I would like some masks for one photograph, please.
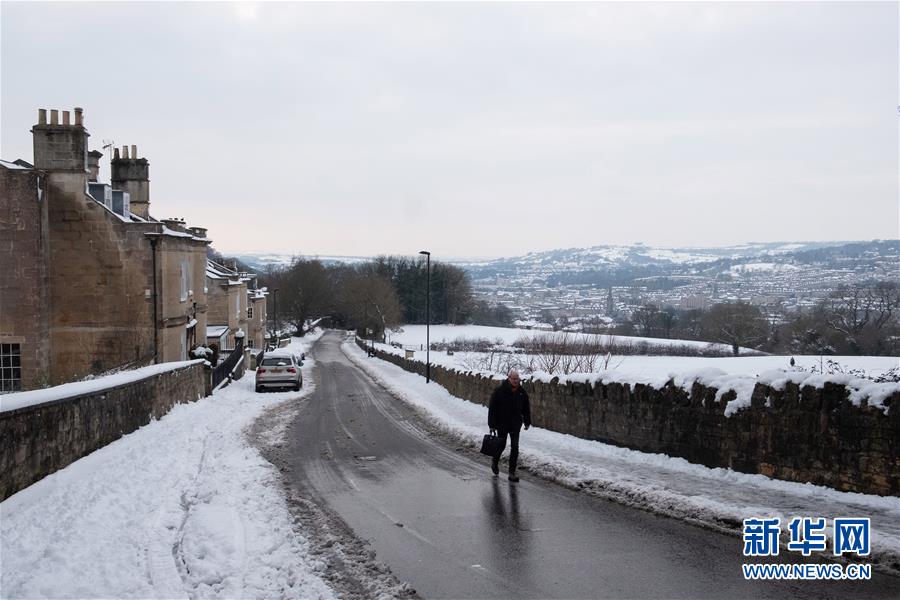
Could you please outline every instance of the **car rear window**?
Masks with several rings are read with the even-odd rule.
[[[286,357],[276,357],[272,358],[264,358],[261,364],[261,366],[269,367],[274,366],[290,366],[292,363],[290,358]]]

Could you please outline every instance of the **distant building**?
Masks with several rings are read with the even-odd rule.
[[[0,280],[0,391],[26,390],[63,383],[116,368],[185,359],[191,346],[206,339],[206,299],[204,277],[208,241],[205,230],[185,227],[182,221],[158,221],[149,215],[149,166],[146,158],[138,158],[136,145],[115,151],[110,185],[97,183],[100,152],[88,152],[88,137],[80,107],[73,112],[52,110],[39,110],[38,123],[33,126],[34,163],[0,161],[0,260],[4,275]]]
[[[258,288],[257,274],[238,271],[235,265],[228,266],[207,260],[206,276],[209,299],[209,309],[210,329],[220,335],[223,330],[225,346],[219,344],[220,348],[234,348],[236,331],[242,331],[244,335],[244,345],[249,348],[265,348],[267,315],[266,300],[268,293],[265,288]]]
[[[684,310],[706,310],[711,304],[710,298],[702,295],[690,295],[681,298],[678,302],[679,307]]]

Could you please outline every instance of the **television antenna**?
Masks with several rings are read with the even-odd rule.
[[[113,157],[113,153],[115,146],[114,140],[102,139],[102,149],[105,150],[109,149],[108,153],[108,157],[110,170],[110,184],[112,184],[111,173],[112,173],[111,166],[111,162]]]

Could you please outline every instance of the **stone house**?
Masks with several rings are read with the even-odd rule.
[[[267,315],[266,300],[268,293],[266,288],[258,288],[258,280],[256,274],[239,271],[235,265],[227,266],[208,260],[206,273],[209,303],[209,318],[208,343],[217,343],[221,349],[223,340],[228,348],[234,348],[234,336],[237,330],[243,331],[245,348],[265,348]]]
[[[248,290],[255,277],[240,273],[234,269],[207,259],[205,271],[208,300],[208,326],[216,334],[216,338],[225,342],[227,349],[235,348],[235,336],[239,331],[246,343],[249,323],[248,314],[249,295]]]
[[[35,164],[0,162],[0,264],[4,265],[0,286],[0,391],[26,390],[66,382],[120,368],[188,358],[189,347],[206,338],[205,264],[208,240],[204,229],[186,227],[180,220],[158,221],[149,214],[149,162],[139,157],[135,145],[116,150],[111,164],[111,184],[97,183],[100,152],[88,152],[89,134],[84,125],[83,111],[76,107],[73,118],[69,111],[53,111],[39,110],[38,122],[32,129]]]
[[[248,290],[248,329],[246,341],[246,345],[250,348],[265,349],[267,315],[267,297],[268,293],[266,288],[255,288]]]

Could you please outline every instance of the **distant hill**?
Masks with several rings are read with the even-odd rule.
[[[805,242],[748,244],[722,248],[657,248],[641,244],[626,246],[600,246],[553,250],[494,260],[470,265],[462,264],[476,280],[503,277],[523,278],[529,276],[548,285],[589,285],[593,286],[628,285],[638,281],[673,277],[679,279],[701,278],[763,277],[774,274],[786,277],[795,271],[810,269],[829,271],[854,272],[861,278],[900,279],[900,240],[877,240],[868,242]]]
[[[679,279],[697,277],[707,278],[762,277],[769,275],[789,276],[793,270],[821,270],[828,272],[855,273],[859,278],[900,279],[900,239],[866,241],[751,243],[727,247],[690,247],[684,248],[654,247],[643,244],[622,245],[601,245],[584,248],[557,249],[498,259],[473,259],[447,258],[441,260],[465,268],[475,280],[500,277],[532,278],[548,285],[589,285],[594,286],[627,285],[640,281],[675,277],[670,285],[678,285]],[[317,259],[327,264],[363,262],[373,257],[352,256],[295,255],[270,253],[249,253],[232,255],[254,269],[263,272],[270,266],[288,266],[294,258]]]

